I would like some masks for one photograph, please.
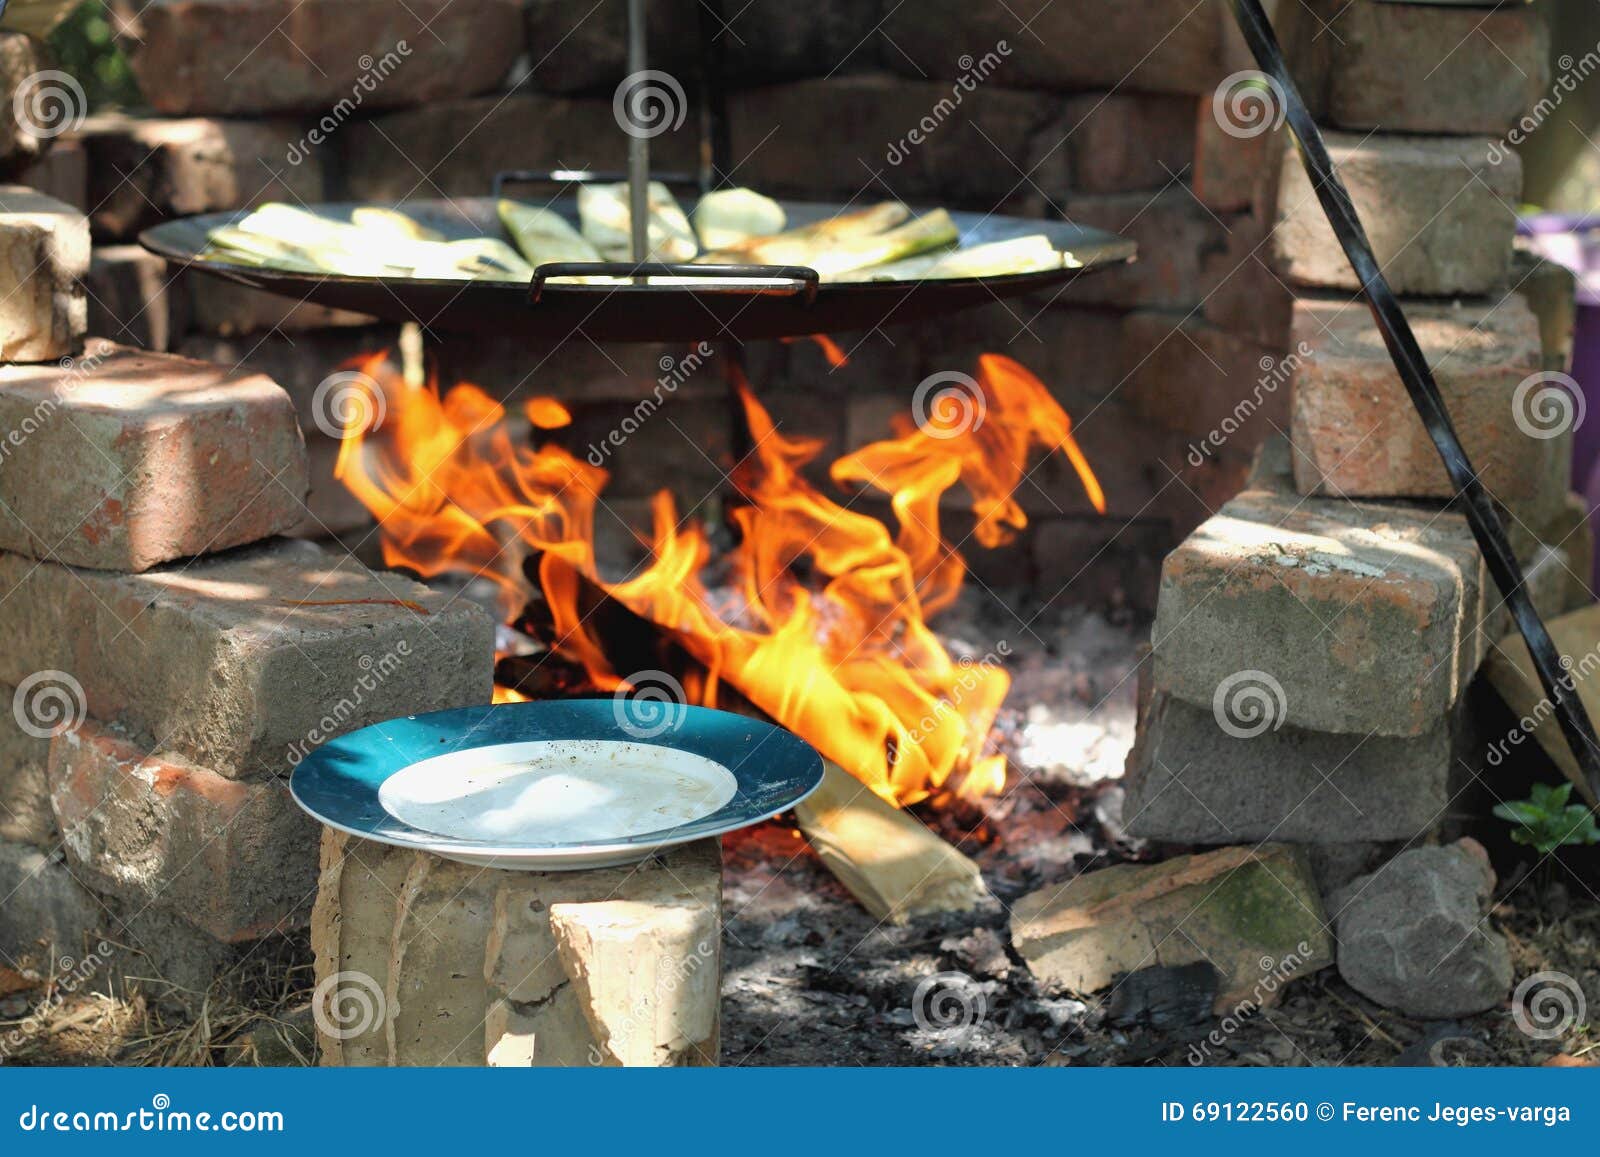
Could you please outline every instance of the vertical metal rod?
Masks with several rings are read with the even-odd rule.
[[[629,135],[628,164],[631,240],[632,257],[635,262],[647,261],[649,251],[648,224],[649,138],[638,125]],[[632,88],[648,83],[641,75],[647,68],[647,28],[645,16],[645,0],[628,0],[628,65]]]
[[[724,35],[723,0],[700,0],[699,11],[700,137],[699,173],[702,193],[718,188],[727,179],[731,164],[731,142],[729,133],[724,68]]]

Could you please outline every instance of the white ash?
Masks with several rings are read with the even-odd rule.
[[[1049,608],[1037,614],[996,599],[991,594],[966,592],[933,626],[954,656],[977,659],[1007,651],[1002,663],[1013,680],[997,730],[1010,741],[1004,745],[1014,767],[1027,779],[1084,787],[1119,778],[1134,738],[1138,647],[1148,633],[1144,625],[1115,622],[1101,612],[1081,607]]]

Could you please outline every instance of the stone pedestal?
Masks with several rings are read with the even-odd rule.
[[[436,1066],[713,1065],[718,1056],[722,866],[718,841],[700,841],[632,866],[576,872],[524,873],[479,868],[326,831],[312,932],[317,984],[313,1004],[323,1064],[358,1066]]]

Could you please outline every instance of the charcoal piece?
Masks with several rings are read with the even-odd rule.
[[[1121,1027],[1141,1025],[1160,1030],[1168,1030],[1200,1023],[1210,1018],[1218,991],[1219,975],[1210,963],[1202,961],[1178,967],[1155,966],[1126,975],[1115,986],[1107,1011],[1108,1022]]]

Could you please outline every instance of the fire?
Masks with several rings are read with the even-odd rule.
[[[579,663],[601,691],[628,687],[641,673],[615,671],[580,607],[585,590],[602,592],[672,636],[703,668],[684,690],[687,700],[715,707],[725,687],[800,735],[888,800],[905,805],[947,791],[973,796],[1001,790],[1004,758],[986,749],[987,736],[1010,683],[996,656],[955,660],[926,622],[957,596],[966,570],[963,556],[940,533],[940,498],[958,484],[970,494],[981,546],[1007,543],[1027,522],[1014,497],[1032,451],[1060,452],[1073,464],[1095,508],[1105,510],[1099,485],[1072,434],[1070,420],[1035,376],[1009,357],[983,355],[974,375],[938,375],[917,390],[918,421],[902,420],[891,437],[834,460],[828,475],[842,490],[868,488],[888,497],[898,529],[829,498],[801,473],[825,448],[823,441],[781,433],[746,384],[738,391],[755,449],[732,477],[741,500],[729,515],[740,540],[727,561],[736,598],[714,597],[701,580],[712,548],[700,524],[680,522],[674,497],[665,490],[654,498],[649,561],[633,578],[609,583],[597,572],[593,520],[608,474],[545,436],[571,422],[561,403],[544,397],[525,404],[520,418],[472,384],[408,386],[382,353],[351,364],[381,396],[365,412],[385,416],[375,429],[349,431],[335,473],[380,521],[385,561],[428,576],[457,571],[495,581],[507,618],[521,610],[530,596],[523,563],[533,558],[555,628],[556,652]],[[497,702],[522,697],[502,688]]]

